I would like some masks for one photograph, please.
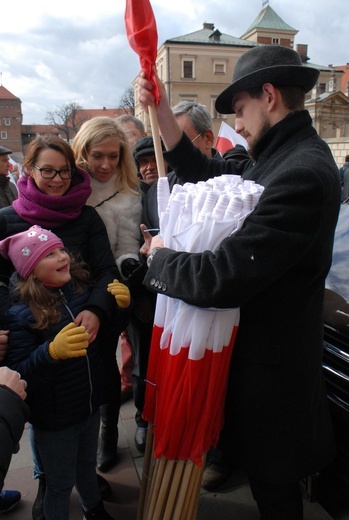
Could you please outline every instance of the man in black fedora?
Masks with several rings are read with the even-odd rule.
[[[166,296],[177,298],[195,306],[226,308],[240,307],[241,317],[232,358],[226,405],[225,426],[221,438],[222,447],[230,450],[232,459],[241,460],[245,468],[262,520],[301,520],[303,516],[302,495],[298,484],[300,479],[318,471],[333,460],[335,449],[322,370],[323,327],[322,312],[325,279],[330,267],[334,232],[340,203],[340,186],[337,166],[327,145],[316,133],[309,114],[304,108],[305,95],[317,82],[319,71],[303,64],[295,51],[284,46],[256,46],[241,56],[236,64],[231,85],[218,96],[215,107],[219,113],[236,113],[235,129],[247,140],[251,159],[238,164],[232,160],[209,160],[196,149],[171,117],[165,90],[160,81],[162,99],[156,108],[162,137],[167,150],[164,154],[169,165],[183,181],[197,182],[228,172],[241,174],[244,180],[253,180],[264,187],[259,203],[236,234],[223,240],[217,251],[198,254],[174,251],[165,247],[160,237],[154,237],[150,245],[149,266],[144,282],[149,289],[159,293],[166,286]],[[145,109],[154,102],[151,85],[141,72],[138,80],[140,101]]]

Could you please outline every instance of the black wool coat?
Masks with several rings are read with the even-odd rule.
[[[10,464],[12,453],[18,451],[18,442],[19,442],[23,432],[25,423],[29,418],[29,409],[27,405],[17,394],[7,387],[3,385],[0,385],[0,442],[1,446],[0,453],[0,492],[2,489],[4,484],[4,480]]]
[[[320,469],[332,460],[335,450],[322,372],[323,331],[322,312],[325,279],[330,267],[334,233],[340,202],[340,186],[337,168],[327,144],[317,135],[307,110],[290,114],[270,129],[258,143],[257,160],[244,163],[243,179],[253,179],[265,188],[257,206],[237,234],[224,240],[216,252],[206,251],[201,254],[180,253],[164,248],[156,253],[144,281],[148,288],[168,295],[200,307],[241,308],[241,320],[232,357],[226,419],[229,424],[230,444],[242,458],[249,474],[271,482],[295,481]],[[164,154],[165,159],[182,181],[194,182],[225,173],[241,173],[233,161],[210,161],[195,148],[185,134],[175,149]],[[161,281],[160,288],[155,288],[155,281]]]

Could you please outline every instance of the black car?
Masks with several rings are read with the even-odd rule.
[[[337,448],[337,455],[333,463],[317,476],[317,487],[316,498],[334,518],[349,518],[345,514],[349,514],[349,378],[349,222],[349,203],[342,203],[335,236],[332,265],[326,281],[326,285],[324,305],[324,343],[323,366],[329,403],[332,416]]]

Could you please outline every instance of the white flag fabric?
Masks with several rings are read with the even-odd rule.
[[[225,153],[229,149],[234,147],[238,144],[240,144],[246,148],[247,151],[248,145],[246,140],[241,136],[229,125],[223,121],[222,121],[221,125],[215,145],[215,147],[221,154]]]

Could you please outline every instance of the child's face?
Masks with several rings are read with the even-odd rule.
[[[49,286],[61,286],[68,282],[71,278],[70,271],[70,259],[69,255],[64,248],[55,248],[39,261],[33,271],[33,275],[43,284]]]

